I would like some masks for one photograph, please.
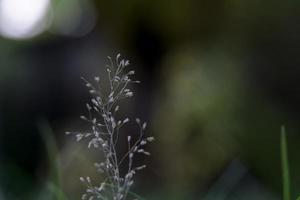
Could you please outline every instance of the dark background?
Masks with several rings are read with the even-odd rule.
[[[300,27],[299,2],[295,0],[281,1],[216,1],[200,0],[104,1],[58,0],[52,1],[44,17],[23,35],[17,31],[9,32],[10,28],[21,27],[10,21],[6,22],[4,0],[0,0],[0,71],[0,199],[52,199],[47,185],[51,179],[52,161],[43,132],[43,124],[52,129],[45,134],[52,135],[58,148],[60,160],[59,170],[62,177],[62,190],[69,199],[79,199],[84,188],[77,177],[92,173],[93,153],[88,151],[83,144],[75,143],[73,138],[68,137],[63,133],[70,130],[85,130],[86,124],[80,121],[78,116],[85,112],[85,103],[91,98],[80,77],[92,78],[97,75],[103,76],[103,69],[108,62],[107,56],[115,57],[119,52],[132,62],[130,68],[136,71],[136,79],[141,80],[141,84],[134,86],[135,96],[123,105],[124,113],[130,117],[139,116],[149,123],[148,134],[156,136],[156,143],[148,147],[153,156],[145,162],[150,166],[138,178],[134,191],[149,199],[280,199],[282,186],[280,160],[280,126],[285,124],[287,131],[291,175],[292,195],[294,199],[300,192],[299,152],[300,72]],[[11,16],[23,9],[16,3]]]

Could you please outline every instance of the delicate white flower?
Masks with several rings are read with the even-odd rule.
[[[124,72],[124,68],[129,65],[129,61],[121,58],[121,54],[117,54],[115,62],[109,56],[108,58],[111,63],[106,69],[108,73],[108,84],[105,84],[100,83],[104,79],[100,79],[99,76],[94,77],[95,85],[82,78],[93,97],[90,104],[89,103],[85,104],[88,111],[87,117],[82,115],[80,118],[88,122],[91,126],[92,131],[81,133],[76,132],[72,133],[76,138],[77,141],[81,141],[83,138],[88,140],[87,144],[88,148],[92,147],[101,149],[104,158],[103,162],[95,163],[94,165],[97,171],[106,174],[108,183],[102,182],[100,186],[93,185],[90,177],[80,177],[80,181],[86,185],[86,193],[81,196],[82,200],[110,199],[119,200],[126,200],[126,197],[130,188],[134,182],[133,179],[135,173],[140,170],[144,169],[147,165],[143,165],[136,167],[134,162],[135,154],[140,153],[146,155],[150,155],[150,153],[141,148],[149,142],[154,141],[153,137],[144,138],[144,132],[148,123],[144,122],[142,125],[139,118],[136,118],[136,122],[138,123],[140,136],[135,141],[131,136],[127,136],[128,150],[124,155],[119,155],[117,149],[119,144],[118,140],[119,136],[119,132],[123,126],[125,124],[129,122],[129,118],[125,118],[124,120],[119,120],[117,111],[120,109],[118,101],[124,98],[133,96],[133,92],[128,87],[130,83],[139,83],[139,81],[134,81],[129,78],[129,76],[134,75],[135,71]],[[120,165],[128,162],[128,173],[124,175],[120,172]],[[110,190],[105,187],[106,183],[117,189]],[[108,85],[108,88],[103,90],[102,86],[105,86]],[[72,134],[69,132],[66,132],[66,134]]]

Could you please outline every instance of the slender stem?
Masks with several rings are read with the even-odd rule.
[[[281,128],[281,156],[282,166],[283,184],[283,200],[290,200],[290,183],[289,166],[288,157],[287,142],[285,128],[283,125]]]

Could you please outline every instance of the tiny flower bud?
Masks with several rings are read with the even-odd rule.
[[[140,119],[138,118],[136,118],[136,121],[139,125],[140,123]]]
[[[125,123],[129,122],[129,118],[127,118],[123,120],[123,123]]]
[[[82,115],[82,116],[79,117],[83,120],[87,120],[87,118],[86,117]]]
[[[127,66],[129,65],[129,61],[127,59],[124,65]]]
[[[146,128],[147,124],[148,123],[144,122],[142,128],[144,131]]]
[[[154,137],[150,137],[146,138],[147,141],[150,142],[154,141]]]
[[[145,166],[147,165],[143,165],[135,168],[137,169],[135,170],[141,170],[147,167]]]
[[[135,71],[130,71],[129,70],[128,75],[132,75],[135,74]]]
[[[87,102],[86,106],[88,110],[91,110],[91,107]]]
[[[94,78],[96,82],[99,82],[100,80],[100,78],[98,77],[96,77]]]

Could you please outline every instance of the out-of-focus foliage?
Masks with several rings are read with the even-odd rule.
[[[138,180],[135,189],[150,199],[211,199],[219,197],[226,199],[277,199],[281,198],[280,140],[279,129],[281,124],[286,124],[289,147],[292,199],[296,199],[300,184],[299,140],[300,63],[299,50],[300,31],[299,22],[299,1],[294,0],[280,1],[236,1],[180,0],[112,1],[54,0],[43,15],[37,15],[43,23],[31,24],[40,20],[26,18],[28,34],[13,37],[3,34],[4,27],[20,29],[24,26],[13,27],[13,23],[3,24],[7,17],[1,17],[0,63],[0,199],[31,199],[38,195],[47,196],[47,189],[43,188],[50,177],[51,167],[46,158],[47,149],[37,125],[40,118],[46,118],[53,129],[61,159],[62,188],[68,198],[74,199],[79,196],[81,187],[77,177],[90,171],[90,152],[84,152],[80,147],[69,144],[63,134],[68,126],[86,130],[86,126],[75,118],[84,112],[84,104],[89,99],[80,77],[91,77],[103,73],[107,55],[114,55],[120,52],[130,59],[144,87],[136,86],[137,94],[132,103],[124,102],[125,114],[138,115],[149,122],[149,129],[157,139],[150,167]],[[38,8],[30,5],[31,0],[26,7],[15,7],[10,15],[20,19],[27,7]],[[19,0],[5,0],[6,5],[12,5]],[[77,165],[79,159],[83,165]],[[4,8],[0,2],[0,10]]]

